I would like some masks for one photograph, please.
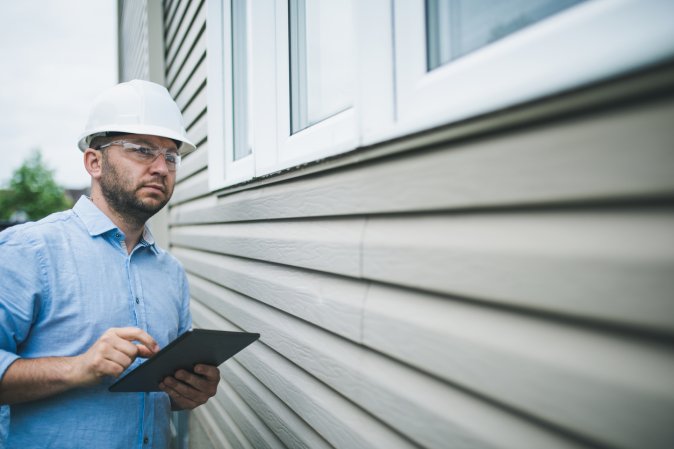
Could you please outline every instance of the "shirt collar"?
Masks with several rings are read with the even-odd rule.
[[[110,231],[118,229],[116,225],[111,221],[109,217],[102,212],[90,199],[82,195],[73,208],[76,215],[81,219],[91,236],[98,236]],[[155,244],[155,239],[147,226],[145,226],[140,243],[144,246],[148,246],[155,254],[159,254]]]
[[[142,238],[141,239],[141,244],[145,244],[144,245],[149,247],[155,254],[158,254],[158,250],[156,247],[155,241],[154,237],[149,228],[149,227],[145,226]]]

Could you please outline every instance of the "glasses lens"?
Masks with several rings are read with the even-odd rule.
[[[123,142],[122,145],[126,154],[130,157],[140,162],[147,164],[153,163],[161,154],[163,156],[168,169],[171,171],[175,171],[180,162],[181,158],[179,154],[173,151],[168,151],[130,142]]]

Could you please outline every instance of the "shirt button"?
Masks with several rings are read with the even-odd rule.
[[[136,304],[139,304],[140,301],[138,297],[136,297],[135,300]]]
[[[149,439],[148,437],[144,437],[143,442],[143,444],[147,444],[149,443]]]

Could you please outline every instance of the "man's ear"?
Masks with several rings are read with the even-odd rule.
[[[102,172],[102,158],[103,156],[101,151],[90,148],[88,148],[84,151],[83,156],[84,164],[85,168],[92,178],[97,179],[101,176]]]

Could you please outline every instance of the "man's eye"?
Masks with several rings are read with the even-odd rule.
[[[146,147],[138,147],[133,150],[140,155],[145,156],[154,156],[154,152],[153,149]]]
[[[175,164],[177,161],[177,156],[176,154],[166,153],[165,158],[166,162],[169,163]]]

